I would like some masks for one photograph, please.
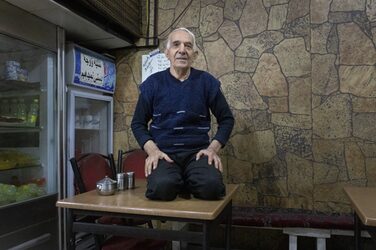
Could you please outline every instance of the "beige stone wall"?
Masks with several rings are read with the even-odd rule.
[[[376,186],[376,7],[376,1],[371,0],[159,0],[158,30],[162,41],[172,28],[183,26],[191,29],[196,35],[200,55],[194,67],[206,70],[218,77],[236,119],[236,124],[230,140],[221,154],[226,166],[224,172],[226,182],[240,184],[240,189],[234,201],[235,205],[301,209],[324,212],[350,212],[349,203],[342,190],[344,185]],[[115,110],[115,149],[138,147],[130,130],[130,124],[137,97],[141,74],[141,58],[148,50],[128,50],[119,54]]]

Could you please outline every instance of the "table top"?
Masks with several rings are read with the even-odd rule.
[[[135,180],[136,185],[135,189],[120,191],[110,196],[102,196],[97,194],[96,190],[91,191],[63,199],[57,201],[56,206],[64,208],[88,210],[131,214],[144,215],[148,215],[168,217],[186,218],[193,219],[214,220],[228,203],[230,202],[238,187],[236,184],[226,184],[226,196],[219,200],[212,201],[195,199],[197,198],[186,199],[178,197],[173,201],[158,201],[150,200],[145,197],[146,185],[145,180]]]
[[[349,198],[356,213],[362,221],[364,225],[371,226],[376,226],[376,188],[366,187],[344,187],[345,192]]]

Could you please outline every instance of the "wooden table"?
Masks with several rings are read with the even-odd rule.
[[[154,201],[150,200],[145,197],[146,184],[144,180],[136,180],[136,189],[121,191],[111,196],[101,196],[97,194],[95,190],[57,201],[56,206],[68,209],[69,218],[67,234],[70,239],[70,248],[75,250],[75,232],[85,232],[97,234],[101,234],[120,235],[133,237],[163,239],[164,240],[175,240],[196,243],[202,243],[204,249],[209,249],[209,239],[211,231],[223,221],[225,220],[226,228],[225,232],[226,236],[226,249],[230,250],[230,241],[232,214],[232,199],[237,189],[238,185],[230,184],[226,186],[226,195],[223,199],[214,201],[199,200],[194,198],[188,199],[184,199],[179,197],[173,201]],[[148,220],[174,221],[201,224],[203,228],[202,232],[180,231],[153,228],[155,229],[118,225],[109,225],[86,222],[80,222],[75,219],[81,215],[96,216],[109,216]]]
[[[374,241],[376,238],[376,231],[375,233],[376,225],[376,188],[358,187],[345,187],[344,190],[351,202],[352,206],[354,210],[354,222],[355,244],[355,249],[358,250],[362,249],[361,232],[362,229],[367,230],[371,236]]]

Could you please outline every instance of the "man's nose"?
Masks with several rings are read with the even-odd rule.
[[[181,44],[179,47],[179,48],[178,52],[181,53],[186,53],[186,49],[184,45],[185,44]]]

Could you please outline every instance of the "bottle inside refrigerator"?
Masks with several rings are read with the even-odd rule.
[[[55,216],[52,205],[56,200],[57,184],[56,135],[56,83],[56,52],[36,46],[0,33],[0,170],[0,217],[1,221],[0,232],[0,245],[6,248],[12,246],[14,239],[25,240],[31,237],[46,237],[42,233],[38,236],[38,232],[32,224],[41,224]],[[31,208],[44,209],[45,215],[26,214]]]

